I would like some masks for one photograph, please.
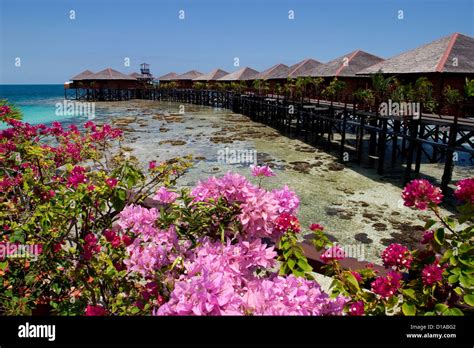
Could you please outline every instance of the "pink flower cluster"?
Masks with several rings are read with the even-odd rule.
[[[268,177],[275,176],[274,172],[273,172],[269,166],[252,166],[254,165],[250,166],[252,175],[256,177]]]
[[[460,180],[457,184],[457,186],[455,191],[454,194],[458,200],[466,202],[468,202],[474,205],[474,178],[466,178],[468,179]]]
[[[300,231],[300,224],[296,216],[292,215],[288,213],[285,212],[280,215],[276,221],[275,225],[275,229],[277,230],[279,234],[283,234],[287,232],[288,230],[292,230],[294,232],[299,233]]]
[[[414,206],[420,210],[424,210],[430,205],[436,205],[440,204],[443,198],[443,195],[438,187],[433,186],[430,182],[424,179],[415,179],[406,185],[402,193],[402,197],[404,201],[404,205],[410,207]]]
[[[276,254],[272,247],[268,247],[259,240],[251,242],[240,241],[236,245],[206,242],[197,252],[194,260],[186,265],[186,275],[181,277],[176,283],[169,301],[157,310],[156,315],[242,315],[246,314],[261,315],[341,315],[347,299],[340,297],[332,300],[322,291],[317,283],[293,276],[260,278],[256,276],[255,269],[260,268],[264,269],[274,265]]]
[[[241,211],[239,219],[242,224],[244,232],[248,237],[255,238],[269,237],[275,240],[281,235],[280,231],[274,228],[277,219],[283,213],[293,214],[297,209],[299,205],[299,200],[295,193],[291,191],[286,187],[280,190],[275,190],[269,192],[250,183],[246,178],[238,174],[228,172],[224,177],[219,179],[212,177],[200,183],[192,190],[191,194],[195,201],[211,202],[221,197],[225,199],[229,204],[239,203]]]
[[[158,201],[162,203],[163,204],[170,204],[176,201],[178,194],[174,192],[168,190],[166,187],[163,186],[158,189],[156,193],[153,197],[153,199]]]
[[[121,228],[125,230],[128,229],[136,234],[153,235],[158,231],[154,226],[155,222],[159,215],[158,211],[154,208],[149,209],[136,205],[132,204],[124,208],[120,214],[118,223]]]
[[[443,278],[442,274],[444,270],[443,269],[438,263],[432,263],[434,264],[427,265],[423,268],[422,273],[422,281],[425,286],[430,286],[442,280]]]
[[[360,316],[364,315],[364,302],[362,301],[357,301],[353,303],[352,303],[349,308],[349,312],[348,312],[350,316]]]
[[[97,306],[91,305],[87,305],[85,312],[85,316],[103,316],[107,315],[107,313],[106,309],[102,306],[98,305]]]
[[[410,252],[408,248],[397,243],[393,243],[386,248],[382,253],[382,259],[385,267],[391,267],[397,270],[400,270],[404,268],[410,269],[411,263],[413,261],[413,257]]]
[[[400,281],[402,277],[400,273],[394,272],[390,272],[384,277],[379,277],[371,283],[371,287],[373,292],[378,295],[385,299],[392,297],[397,292],[401,285]]]
[[[77,188],[79,184],[86,183],[87,181],[86,173],[86,169],[83,167],[79,166],[75,166],[72,170],[68,178],[67,186]]]
[[[155,230],[155,234],[139,234],[132,244],[127,247],[127,250],[129,257],[123,261],[128,270],[141,274],[145,277],[154,275],[157,270],[174,262],[181,253],[176,232],[173,225],[167,230]]]
[[[90,233],[84,237],[85,242],[84,247],[83,245],[84,250],[82,255],[84,259],[84,260],[88,261],[92,258],[93,254],[99,253],[101,248],[98,243],[98,239],[97,238],[94,234]]]

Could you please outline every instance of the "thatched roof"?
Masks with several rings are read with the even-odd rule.
[[[99,72],[88,76],[82,79],[85,80],[135,80],[135,78],[110,68],[107,68]]]
[[[308,72],[313,69],[314,69],[319,66],[323,64],[322,63],[313,59],[309,58],[304,60],[289,67],[290,71],[289,72],[288,77],[292,78],[296,78],[302,76],[308,76]]]
[[[243,81],[252,80],[256,77],[255,76],[259,74],[259,72],[253,69],[248,67],[244,67],[244,68],[238,70],[234,72],[224,76],[217,80],[222,81]]]
[[[221,69],[216,69],[206,74],[204,74],[194,79],[194,81],[212,81],[217,80],[224,76],[228,74],[229,73]]]
[[[252,79],[256,79],[265,80],[274,79],[286,79],[288,75],[290,69],[287,65],[283,64],[277,64],[261,72]]]
[[[71,78],[72,82],[73,81],[81,80],[95,74],[93,72],[89,70],[86,70],[78,74]]]
[[[455,33],[412,50],[403,53],[361,71],[360,74],[370,74],[378,72],[380,70],[384,73],[393,74],[416,73],[432,73],[436,72],[447,73],[474,73],[474,38],[459,33]]]
[[[178,74],[174,72],[171,72],[157,78],[157,80],[162,81],[170,81],[175,79],[178,75]]]
[[[189,71],[180,75],[179,75],[172,79],[175,80],[192,80],[204,74],[200,72],[195,70],[190,70],[192,71]]]
[[[361,50],[357,50],[345,55],[337,58],[327,63],[318,66],[308,72],[308,76],[335,77],[341,76],[348,77],[354,77],[357,73],[366,68],[382,61],[384,59],[368,53]]]
[[[139,78],[140,78],[143,76],[139,73],[135,72],[128,75],[136,79]]]

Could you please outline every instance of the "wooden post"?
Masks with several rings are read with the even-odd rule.
[[[422,124],[421,123],[418,137],[420,140],[417,144],[417,150],[415,168],[415,172],[417,175],[420,171],[422,155],[423,146],[423,142],[422,142],[424,134],[425,129],[425,125]]]
[[[404,179],[404,184],[408,183],[410,181],[413,158],[414,152],[416,145],[417,134],[418,128],[418,124],[417,120],[409,120],[408,122],[409,138],[410,136],[409,145],[405,174]]]
[[[444,194],[446,195],[448,187],[452,177],[454,149],[456,145],[458,116],[460,112],[458,106],[455,114],[454,121],[450,128],[448,143],[448,147],[446,153],[444,172],[443,173],[441,187]]]
[[[388,120],[383,118],[379,118],[382,123],[382,129],[380,133],[379,131],[378,153],[378,167],[377,171],[379,175],[383,174],[384,170],[385,155],[386,147],[386,140],[387,124]]]
[[[392,139],[392,160],[391,158],[392,167],[394,167],[396,162],[396,155],[398,144],[398,138],[396,134],[396,133],[400,132],[400,121],[396,120],[394,120],[393,132]]]
[[[344,158],[345,142],[346,134],[347,114],[347,101],[344,106],[344,110],[342,115],[341,134],[340,153],[340,158],[343,162]]]

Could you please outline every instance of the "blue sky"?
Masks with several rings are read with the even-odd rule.
[[[458,32],[474,36],[474,0],[468,0],[226,0],[0,0],[0,83],[30,84],[41,83],[61,83],[85,69],[96,71],[109,67],[128,73],[138,70],[138,64],[145,61],[151,64],[152,73],[156,76],[172,71],[180,73],[193,69],[207,72],[217,67],[234,72],[234,57],[239,57],[241,66],[250,66],[258,70],[263,70],[276,63],[282,62],[289,65],[308,57],[325,62],[359,48],[386,58],[449,34]],[[69,10],[75,10],[76,20],[69,20]],[[178,16],[180,10],[185,10],[185,20],[180,20]],[[294,10],[295,20],[288,20],[289,10]],[[398,20],[398,10],[404,10],[404,20]],[[125,67],[123,60],[130,57],[131,67]],[[15,67],[15,57],[21,58],[21,67]]]

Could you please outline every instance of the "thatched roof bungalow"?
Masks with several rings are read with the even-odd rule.
[[[191,70],[189,71],[170,79],[172,81],[178,82],[177,83],[179,88],[191,88],[193,83],[193,80],[198,77],[203,75],[204,74],[196,70]]]
[[[158,81],[161,82],[168,82],[174,79],[174,78],[178,76],[178,74],[174,72],[170,72],[157,78]]]
[[[344,82],[345,83],[345,87],[338,99],[342,101],[348,98],[352,98],[354,92],[360,89],[368,88],[370,85],[370,77],[357,75],[357,73],[368,67],[383,61],[383,58],[374,55],[361,50],[356,50],[343,56],[341,56],[324,64],[319,65],[311,70],[307,71],[306,76],[319,77],[324,77],[326,86],[335,78]]]
[[[379,72],[388,75],[394,75],[400,80],[406,83],[413,82],[418,78],[422,76],[427,76],[434,85],[435,97],[441,95],[444,88],[448,85],[461,91],[463,90],[466,77],[470,78],[474,78],[474,38],[469,36],[458,33],[455,33],[409,51],[405,52],[379,63],[358,72],[359,75],[370,75]]]
[[[193,79],[193,81],[200,81],[202,82],[215,81],[226,75],[230,74],[229,73],[221,69],[216,69],[206,74],[204,74]]]
[[[136,78],[129,75],[124,74],[118,71],[111,68],[107,68],[103,70],[96,73],[92,73],[91,71],[87,70],[71,78],[73,82],[72,88],[89,88],[93,89],[97,88],[114,89],[130,89],[137,88],[139,84]]]
[[[307,76],[310,71],[316,68],[321,65],[322,65],[322,63],[316,60],[309,58],[304,60],[303,60],[289,67],[289,72],[287,77],[292,78],[302,77]]]
[[[237,81],[250,81],[255,79],[255,76],[259,74],[259,72],[249,67],[245,67],[243,68],[238,70],[232,73],[226,75],[218,79],[218,81],[230,82]]]

